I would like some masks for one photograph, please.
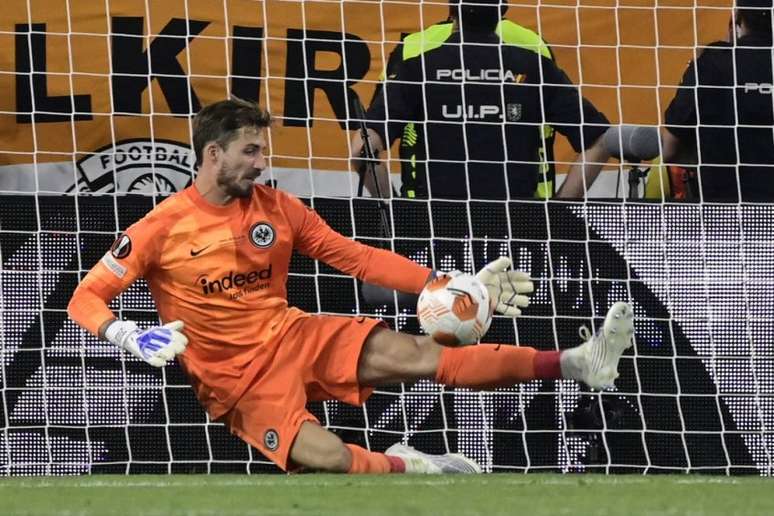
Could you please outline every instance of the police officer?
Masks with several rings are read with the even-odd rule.
[[[707,201],[740,201],[759,201],[774,201],[774,101],[772,91],[772,0],[738,0],[730,25],[728,41],[713,42],[688,66],[675,96],[665,113],[665,128],[662,132],[663,157],[666,163],[698,163],[698,186],[693,195]]]
[[[377,150],[384,150],[384,144],[402,136],[407,124],[413,124],[423,130],[427,177],[416,177],[414,191],[424,193],[431,198],[474,199],[532,198],[537,189],[545,145],[542,125],[548,124],[567,137],[577,153],[586,150],[573,167],[594,175],[609,157],[600,137],[607,130],[608,121],[591,103],[580,97],[577,89],[552,60],[533,49],[504,44],[504,39],[495,32],[508,7],[497,0],[459,0],[451,5],[452,25],[447,38],[420,37],[412,55],[404,56],[394,72],[388,75],[382,92],[376,96],[367,114],[372,146]],[[362,147],[361,135],[355,134],[352,144],[353,155],[358,156]]]
[[[401,174],[401,196],[408,198],[427,198],[423,129],[421,125],[410,122],[404,125],[400,140],[399,151]],[[449,39],[455,31],[456,25],[454,21],[460,0],[449,0],[449,18],[443,22],[435,24],[419,32],[406,35],[390,54],[386,70],[382,76],[382,80],[396,77],[400,64],[405,60],[417,57],[425,51],[441,44]],[[495,31],[504,44],[519,46],[553,60],[554,56],[550,48],[537,33],[503,17],[497,24]],[[541,147],[538,152],[541,159],[538,184],[534,195],[538,198],[549,198],[553,196],[555,180],[554,144],[555,132],[551,126],[545,125],[537,129],[541,134]],[[371,176],[365,175],[366,188],[373,194],[375,190]],[[372,106],[382,93],[382,84],[376,88],[371,101]],[[388,192],[391,186],[386,181],[382,186],[381,192]]]

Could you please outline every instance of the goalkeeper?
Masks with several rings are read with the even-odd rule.
[[[80,283],[68,305],[68,315],[82,327],[158,368],[177,356],[197,396],[209,414],[285,470],[301,467],[338,472],[361,473],[407,472],[412,473],[480,472],[476,463],[458,454],[426,455],[399,443],[380,454],[344,442],[323,427],[306,408],[307,401],[336,399],[359,406],[377,386],[428,378],[447,385],[474,388],[508,386],[537,378],[574,378],[598,389],[611,385],[616,376],[619,357],[631,344],[632,312],[628,304],[616,303],[609,311],[602,329],[579,347],[561,352],[543,352],[528,347],[492,345],[446,348],[429,338],[392,332],[376,319],[308,314],[287,305],[286,282],[293,249],[376,285],[419,293],[434,272],[398,255],[357,243],[333,231],[314,211],[289,194],[253,183],[265,167],[266,133],[271,116],[253,103],[236,99],[217,102],[202,109],[193,120],[193,143],[199,172],[193,185],[167,199],[123,233]],[[523,273],[506,270],[511,261],[501,257],[479,273],[498,312],[515,317],[526,304],[533,285]],[[163,325],[141,330],[134,321],[116,319],[107,304],[142,276],[147,282]]]

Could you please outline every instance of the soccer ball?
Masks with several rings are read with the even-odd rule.
[[[417,313],[422,330],[443,345],[456,346],[476,343],[487,331],[491,323],[493,308],[490,304],[489,294],[485,286],[474,276],[455,271],[447,275],[436,278],[427,284],[420,295],[417,306]]]

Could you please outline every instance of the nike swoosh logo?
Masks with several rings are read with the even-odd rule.
[[[197,256],[198,255],[210,247],[213,244],[210,244],[198,250],[191,249],[190,251],[190,255],[193,257]]]

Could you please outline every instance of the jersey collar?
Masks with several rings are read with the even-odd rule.
[[[215,215],[227,216],[232,215],[240,211],[240,208],[243,201],[249,201],[249,199],[235,199],[224,205],[213,204],[202,196],[195,184],[192,184],[190,187],[186,188],[185,193],[192,203],[202,210],[210,214]]]

